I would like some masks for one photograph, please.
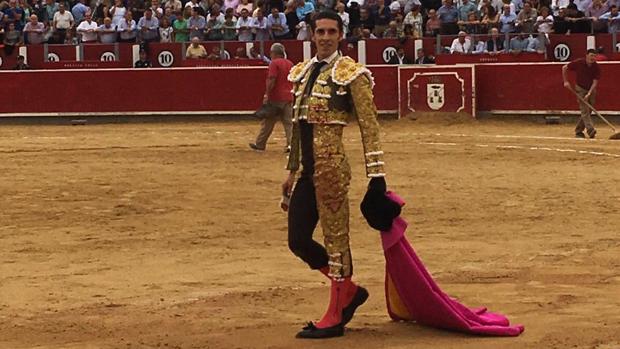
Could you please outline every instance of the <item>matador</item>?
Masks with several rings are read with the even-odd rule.
[[[346,56],[342,56],[337,49],[342,36],[342,21],[338,15],[332,12],[319,12],[311,23],[314,42],[317,48],[317,56],[298,64],[291,69],[288,79],[293,83],[293,134],[287,168],[291,173],[283,185],[284,195],[291,194],[288,212],[288,240],[291,251],[309,265],[311,269],[318,270],[331,279],[330,302],[326,313],[317,324],[310,322],[297,336],[303,338],[325,338],[343,335],[345,326],[352,318],[355,310],[368,299],[368,291],[352,282],[353,267],[349,241],[349,204],[348,195],[351,171],[343,145],[343,130],[349,121],[356,119],[361,132],[367,177],[371,178],[368,192],[364,200],[368,209],[363,212],[370,225],[378,229],[388,227],[397,213],[372,215],[384,203],[385,198],[384,161],[379,139],[379,126],[372,91],[374,82],[370,71],[363,65]],[[324,246],[313,240],[313,233],[319,220],[324,236]]]

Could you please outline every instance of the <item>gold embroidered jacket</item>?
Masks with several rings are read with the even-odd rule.
[[[293,120],[294,124],[291,148],[287,170],[298,170],[300,162],[299,120],[305,120],[309,123],[324,125],[339,125],[346,126],[351,118],[357,118],[361,133],[365,156],[367,177],[380,177],[385,175],[383,156],[379,140],[379,127],[377,119],[377,111],[374,103],[372,89],[374,85],[372,74],[364,65],[357,63],[349,57],[344,56],[337,58],[319,74],[309,96],[304,96],[303,92],[306,88],[306,82],[311,71],[312,61],[307,60],[294,66],[288,76],[288,80],[294,83]]]

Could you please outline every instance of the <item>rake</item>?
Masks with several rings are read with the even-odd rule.
[[[609,139],[614,140],[620,140],[620,133],[616,131],[616,129],[613,124],[612,124],[595,109],[590,103],[580,96],[577,92],[572,89],[570,90],[576,95],[578,99],[582,102],[588,107],[599,117],[612,129],[613,133],[610,137]]]

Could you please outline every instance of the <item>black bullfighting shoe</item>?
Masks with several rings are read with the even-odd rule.
[[[307,326],[302,329],[302,331],[298,332],[296,336],[297,338],[316,339],[330,338],[335,337],[339,337],[344,335],[344,327],[342,323],[331,327],[323,328],[317,328],[313,322],[309,322]]]
[[[341,324],[343,328],[345,326],[350,322],[353,317],[355,312],[358,307],[365,303],[369,296],[368,291],[364,288],[358,285],[356,293],[352,300],[350,304],[345,307],[342,312],[342,320]]]

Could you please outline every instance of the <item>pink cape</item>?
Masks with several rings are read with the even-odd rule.
[[[396,217],[393,222],[391,230],[386,232],[380,232],[386,261],[386,277],[385,286],[387,306],[390,317],[395,320],[412,320],[422,324],[434,327],[474,334],[498,336],[517,336],[524,331],[524,325],[510,325],[508,319],[500,314],[487,312],[486,308],[471,309],[459,303],[441,291],[411,247],[404,234],[408,223],[400,217]],[[387,192],[388,197],[403,206],[405,202],[393,192]]]

